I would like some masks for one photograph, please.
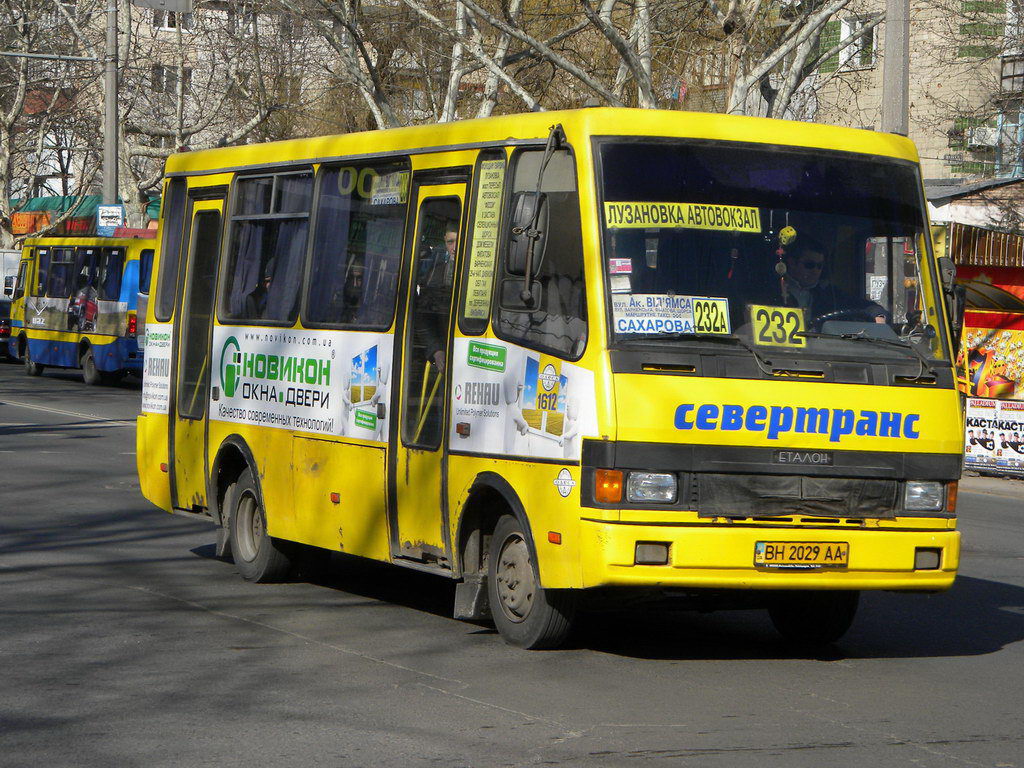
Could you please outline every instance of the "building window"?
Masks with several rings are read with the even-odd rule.
[[[179,78],[180,73],[184,93],[190,91],[192,68],[167,65],[155,64],[151,66],[151,89],[153,93],[177,94],[178,90]]]
[[[1001,64],[1001,91],[1004,93],[1019,93],[1024,91],[1024,56],[1015,56],[1011,57],[1003,57]]]
[[[156,30],[173,30],[177,29],[186,30],[191,30],[193,27],[193,14],[155,9],[153,11],[153,28]]]
[[[876,65],[876,40],[877,26],[864,30],[872,19],[854,16],[841,19],[833,19],[826,23],[818,41],[817,49],[821,53],[826,52],[848,38],[854,36],[849,45],[823,62],[818,68],[821,73],[830,73],[841,69],[870,69]]]

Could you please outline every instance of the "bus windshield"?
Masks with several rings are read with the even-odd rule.
[[[720,143],[655,140],[605,140],[599,145],[604,258],[615,343],[699,344],[703,341],[761,346],[796,355],[857,358],[899,355],[936,359],[946,357],[927,259],[928,255],[918,169],[909,162],[844,153]],[[856,344],[866,339],[878,344]]]

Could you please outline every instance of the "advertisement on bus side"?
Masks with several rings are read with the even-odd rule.
[[[453,450],[496,455],[525,456],[579,460],[582,437],[596,435],[597,427],[593,372],[555,357],[494,340],[455,339],[453,355],[453,378],[451,398],[450,445]]]

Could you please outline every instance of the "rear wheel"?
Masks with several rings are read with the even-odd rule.
[[[527,649],[556,648],[563,644],[570,633],[575,612],[575,598],[572,592],[545,589],[540,586],[533,548],[518,519],[511,515],[505,515],[498,521],[491,539],[488,568],[488,588],[492,617],[498,631],[508,643]]]
[[[31,360],[30,347],[26,341],[24,349],[24,361],[25,371],[28,376],[40,376],[44,370],[44,366]]]
[[[228,524],[230,548],[233,559],[241,574],[247,580],[262,583],[280,581],[287,577],[291,569],[291,547],[286,542],[270,537],[267,531],[266,519],[251,469],[246,469],[234,484],[229,487],[225,500],[225,508],[229,514]]]
[[[99,385],[103,380],[102,373],[97,369],[94,355],[92,347],[87,347],[80,360],[84,383],[91,386]]]
[[[781,595],[769,608],[769,615],[775,627],[785,640],[799,647],[816,648],[828,645],[837,641],[848,631],[855,617],[859,601],[859,591],[817,591],[813,592],[797,592]]]

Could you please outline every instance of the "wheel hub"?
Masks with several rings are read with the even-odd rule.
[[[252,561],[257,556],[259,549],[259,543],[262,539],[263,529],[263,522],[262,517],[258,512],[256,499],[249,492],[239,502],[235,515],[237,516],[236,529],[239,533],[240,555],[247,561]]]
[[[532,564],[530,558],[528,545],[520,535],[513,535],[508,537],[501,547],[496,573],[497,591],[502,611],[509,620],[518,623],[526,619],[530,612],[534,596],[535,584]]]

